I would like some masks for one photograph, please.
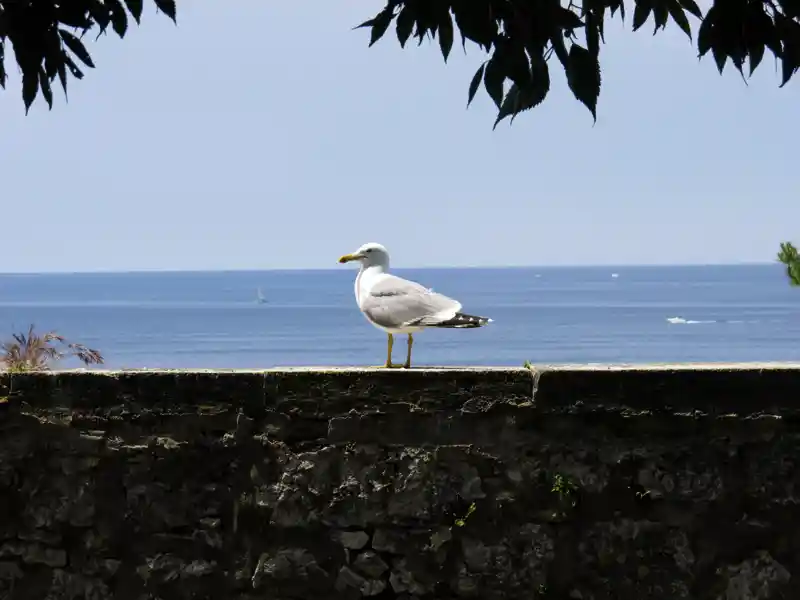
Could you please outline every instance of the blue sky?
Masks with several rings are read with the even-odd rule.
[[[469,110],[465,109],[468,82],[483,58],[477,47],[456,48],[445,66],[436,45],[400,49],[393,35],[368,50],[368,31],[350,29],[384,5],[373,3],[180,3],[178,28],[148,5],[143,24],[122,41],[110,36],[90,45],[97,66],[82,82],[72,81],[68,103],[59,95],[51,113],[40,99],[26,118],[15,78],[0,98],[5,253],[0,254],[0,271],[311,268],[334,267],[337,256],[370,240],[386,244],[396,266],[699,263],[771,261],[781,240],[800,237],[800,178],[796,161],[800,83],[794,81],[781,90],[772,58],[766,58],[748,87],[733,69],[718,77],[711,56],[699,63],[686,37],[672,24],[658,36],[609,23],[602,55],[604,81],[597,124],[569,93],[560,68],[544,105],[493,132],[494,106],[482,90]]]

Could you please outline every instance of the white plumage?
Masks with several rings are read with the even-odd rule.
[[[410,367],[413,339],[411,334],[427,328],[475,328],[487,324],[491,319],[461,313],[462,303],[447,296],[435,292],[417,283],[389,273],[389,254],[384,246],[374,243],[362,245],[355,253],[345,255],[338,259],[340,263],[358,261],[362,265],[355,281],[355,295],[358,306],[369,322],[388,334],[388,354],[385,366],[391,367],[391,352],[394,334],[408,334],[408,354],[404,367]]]

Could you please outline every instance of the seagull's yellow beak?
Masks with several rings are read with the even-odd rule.
[[[356,260],[357,260],[361,257],[357,254],[346,254],[342,256],[338,259],[339,264],[340,263],[345,263],[350,262]]]

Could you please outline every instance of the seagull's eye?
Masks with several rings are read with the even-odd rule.
[[[365,250],[365,253],[369,253],[372,252],[373,249],[371,248],[369,248]]]

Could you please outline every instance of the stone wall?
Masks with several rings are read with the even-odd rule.
[[[800,371],[787,368],[664,368],[643,369],[359,370],[324,371],[56,373],[48,375],[0,375],[0,510],[0,599],[305,599],[596,599],[735,599],[800,598]]]

